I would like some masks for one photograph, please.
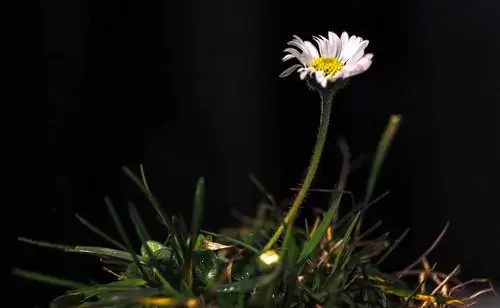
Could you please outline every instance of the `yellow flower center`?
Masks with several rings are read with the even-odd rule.
[[[336,58],[328,58],[321,57],[314,59],[310,64],[310,66],[314,68],[317,71],[321,71],[323,72],[325,76],[330,76],[335,74],[341,70],[345,66]]]

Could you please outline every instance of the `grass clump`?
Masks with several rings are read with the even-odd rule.
[[[106,239],[114,248],[58,245],[20,238],[23,242],[70,252],[95,256],[101,259],[104,269],[116,277],[116,281],[100,284],[82,284],[18,269],[13,270],[16,275],[69,288],[70,290],[53,301],[50,307],[242,307],[423,307],[428,306],[441,307],[464,306],[471,303],[474,298],[458,298],[453,295],[464,285],[456,278],[459,268],[448,275],[439,272],[427,262],[427,256],[444,234],[445,229],[428,251],[400,273],[383,273],[378,266],[394,249],[406,234],[406,232],[389,246],[388,233],[372,240],[370,236],[378,224],[363,232],[359,231],[364,212],[377,201],[370,198],[381,165],[400,121],[399,116],[392,116],[380,142],[373,163],[365,200],[353,206],[351,211],[340,218],[338,211],[342,198],[350,196],[344,189],[349,169],[350,158],[348,146],[341,141],[340,146],[344,157],[341,175],[335,190],[331,191],[329,208],[311,224],[306,220],[303,228],[291,223],[283,225],[284,217],[277,206],[262,206],[256,218],[245,220],[241,228],[218,233],[200,230],[204,205],[205,183],[203,178],[199,179],[195,193],[193,215],[189,228],[183,220],[176,220],[166,214],[149,188],[141,165],[141,176],[136,176],[126,167],[124,171],[148,199],[166,228],[165,238],[151,237],[135,205],[129,203],[129,214],[135,228],[134,232],[143,244],[138,253],[132,246],[130,236],[131,230],[125,230],[110,199],[105,200],[111,217],[121,237],[121,241],[115,240],[78,215],[77,219],[94,232]],[[271,236],[281,225],[284,231],[277,242],[269,244]],[[418,277],[418,283],[409,284],[405,277]],[[426,291],[434,281],[435,285],[432,290]],[[423,265],[422,269],[415,268],[419,263]]]

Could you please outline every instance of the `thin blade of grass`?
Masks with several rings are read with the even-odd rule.
[[[192,255],[196,245],[198,241],[199,233],[202,221],[204,204],[205,200],[205,181],[203,177],[200,177],[197,182],[194,198],[193,214],[192,216],[190,229],[189,244],[188,248],[185,254],[185,260],[184,265],[182,270],[184,278],[188,287],[191,288],[193,283],[193,270]]]
[[[249,177],[252,182],[261,193],[265,195],[266,198],[270,201],[272,205],[276,205],[277,204],[274,199],[272,195],[269,193],[268,192],[263,184],[258,180],[254,174],[250,174]]]
[[[305,244],[300,254],[297,262],[297,266],[300,267],[306,262],[309,257],[315,250],[318,246],[326,233],[329,226],[331,225],[339,207],[342,197],[342,193],[336,197],[334,202],[327,212],[316,230],[308,240]]]
[[[68,251],[74,248],[74,246],[55,244],[41,241],[37,241],[27,238],[23,237],[19,237],[18,240],[24,243],[37,246],[42,247],[60,250],[64,251]]]
[[[309,240],[310,236],[310,231],[307,218],[304,221],[304,227],[306,240]]]
[[[30,280],[38,281],[39,282],[52,285],[66,288],[71,289],[75,289],[88,287],[88,285],[81,283],[55,277],[34,272],[26,270],[14,268],[11,273],[15,276]]]
[[[47,248],[60,250],[66,252],[74,253],[85,254],[96,256],[122,260],[126,261],[133,262],[133,257],[128,251],[124,251],[102,247],[86,246],[72,246],[56,244],[40,241],[36,241],[28,238],[20,237],[19,241],[29,244]]]
[[[110,199],[107,196],[105,199],[105,203],[111,216],[114,223],[123,241],[127,247],[133,258],[135,264],[145,279],[152,280],[152,279],[144,268],[134,250],[121,221]]]
[[[136,184],[141,191],[148,199],[157,213],[160,218],[161,222],[168,228],[174,240],[174,244],[176,245],[175,250],[181,252],[185,251],[184,239],[180,238],[182,234],[178,233],[174,224],[170,218],[163,209],[148,187],[144,185],[143,181],[136,176],[131,170],[126,167],[122,167],[122,169],[127,176]]]
[[[325,285],[329,284],[337,272],[338,267],[340,263],[340,261],[346,246],[349,242],[353,234],[353,231],[361,215],[361,212],[358,212],[353,219],[348,228],[342,240],[342,242],[339,247],[334,262],[332,266],[330,277],[326,279]]]
[[[193,213],[192,217],[190,235],[191,240],[190,245],[190,251],[193,249],[197,241],[197,239],[201,225],[202,221],[204,205],[205,201],[205,181],[203,177],[198,179],[195,193]]]
[[[109,243],[122,250],[127,250],[126,246],[114,239],[110,236],[105,233],[78,214],[75,214],[75,217],[85,226],[90,230],[101,237],[109,242]]]
[[[399,127],[401,120],[401,115],[392,115],[380,140],[378,146],[373,163],[371,169],[368,181],[367,189],[365,195],[365,203],[369,202],[372,196],[380,170],[384,161],[390,146],[395,135]]]
[[[379,173],[384,161],[393,139],[399,127],[401,120],[401,115],[392,115],[380,140],[377,148],[370,172],[364,201],[365,204],[371,200],[378,177]],[[362,224],[362,216],[356,229],[356,235],[359,235]]]
[[[147,191],[151,192],[151,191],[148,184],[147,177],[146,177],[144,169],[143,164],[140,164],[139,167],[140,167],[140,171],[141,179],[142,183],[147,190]]]
[[[135,205],[131,202],[128,203],[130,217],[133,223],[136,230],[137,234],[140,239],[141,243],[144,244],[148,241],[152,239]]]
[[[377,262],[376,264],[378,265],[380,264],[387,259],[387,258],[395,249],[402,241],[407,235],[409,233],[410,229],[408,228],[400,235],[388,249],[380,258]]]

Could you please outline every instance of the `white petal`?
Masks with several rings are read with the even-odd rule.
[[[347,33],[348,32],[343,32],[341,35],[340,39],[342,44],[341,47],[343,49],[347,47],[349,39],[349,37]]]
[[[345,73],[346,77],[351,77],[362,73],[369,69],[372,63],[372,59],[373,55],[371,54],[367,54],[361,59],[356,63],[351,64],[344,66],[343,70],[341,70]]]
[[[327,53],[326,46],[325,42],[320,38],[318,37],[314,37],[314,39],[316,42],[318,46],[320,56],[325,57],[327,57]]]
[[[365,50],[369,43],[369,41],[362,41],[357,47],[357,49],[349,59],[345,59],[347,60],[347,65],[352,64],[350,63],[355,63],[360,59],[362,58],[364,54],[364,50]]]
[[[330,57],[334,57],[337,58],[339,53],[339,50],[341,50],[341,45],[340,47],[341,42],[339,37],[333,32],[330,31],[329,34],[329,45]]]
[[[289,76],[291,74],[300,67],[302,66],[298,64],[294,64],[296,65],[293,65],[281,73],[279,76],[281,78]]]
[[[308,55],[302,54],[297,50],[293,48],[288,48],[284,50],[290,54],[282,58],[283,63],[284,62],[292,58],[297,58],[301,63],[305,65],[308,61],[306,61]]]
[[[296,36],[293,36],[296,38],[293,40],[288,42],[287,44],[291,46],[293,46],[299,49],[303,52],[307,52],[308,50],[306,46],[305,47],[305,43],[303,40]]]
[[[316,48],[311,42],[305,40],[304,45],[307,49],[309,53],[312,57],[314,59],[318,58],[319,56],[318,50]]]

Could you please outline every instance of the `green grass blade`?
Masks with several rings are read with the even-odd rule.
[[[50,243],[28,239],[29,238],[20,237],[19,240],[25,243],[42,247],[60,250],[66,252],[84,254],[96,256],[103,258],[108,258],[121,260],[131,262],[133,262],[133,257],[128,251],[124,251],[102,247],[86,246],[70,246]]]
[[[72,281],[38,273],[21,269],[12,269],[12,274],[15,276],[30,280],[38,281],[39,282],[52,285],[66,288],[71,289],[75,289],[88,287],[87,285],[80,283]]]
[[[175,249],[180,252],[184,251],[184,242],[176,228],[174,224],[170,218],[165,212],[161,206],[148,187],[144,185],[143,181],[136,176],[131,170],[126,167],[122,167],[124,172],[138,187],[141,191],[148,199],[157,213],[160,218],[161,222],[168,228],[174,240],[174,244],[177,246]]]
[[[137,186],[146,197],[149,201],[158,215],[160,219],[161,223],[167,227],[173,240],[174,251],[182,258],[183,254],[186,249],[186,242],[182,233],[178,231],[176,225],[173,221],[167,214],[151,191],[147,185],[146,178],[144,174],[144,170],[140,171],[143,176],[143,180],[139,179],[131,170],[126,167],[122,167],[123,171]]]
[[[156,199],[153,195],[151,191],[143,183],[131,170],[126,167],[122,167],[125,174],[137,185],[141,191],[148,199],[152,204],[157,213],[162,221],[170,230],[172,232],[173,228],[172,223],[169,217],[161,207]]]
[[[103,247],[83,246],[76,246],[72,248],[65,251],[74,253],[85,254],[96,256],[103,258],[108,258],[121,260],[129,262],[133,262],[135,254],[131,253],[128,251],[124,251],[113,249]],[[142,262],[142,258],[136,257]]]
[[[335,275],[339,266],[341,258],[343,255],[343,253],[347,244],[351,239],[353,232],[354,229],[361,215],[361,212],[358,212],[353,219],[348,228],[339,247],[337,252],[336,253],[336,257],[333,264],[331,271],[332,274],[330,276],[327,280],[327,285]]]
[[[74,246],[65,245],[50,243],[41,241],[37,241],[23,237],[19,237],[18,240],[24,243],[41,247],[55,249],[64,251],[68,251],[74,248]]]
[[[399,127],[401,120],[401,115],[392,115],[390,118],[385,130],[379,142],[371,168],[365,195],[364,204],[369,203],[372,197],[373,193],[378,177],[379,173],[388,151],[394,137]],[[362,224],[362,216],[356,229],[356,234],[359,234]]]
[[[378,146],[373,163],[371,169],[370,173],[366,192],[365,197],[365,203],[369,202],[372,196],[375,187],[379,172],[381,168],[390,146],[393,139],[399,127],[401,120],[401,115],[392,115],[380,140]]]
[[[203,177],[198,179],[195,194],[194,201],[194,205],[190,231],[191,235],[190,251],[194,248],[201,225],[203,215],[203,211],[205,200],[205,181]]]
[[[329,226],[331,225],[340,205],[342,194],[338,194],[335,198],[334,202],[327,212],[316,230],[306,243],[303,248],[300,254],[297,262],[297,266],[300,267],[306,262],[309,257],[315,250],[318,246],[326,233]]]
[[[105,233],[89,222],[81,216],[75,213],[75,217],[85,226],[90,230],[103,238],[109,242],[109,243],[122,250],[127,250],[126,246],[122,244]]]
[[[281,263],[286,265],[291,268],[295,267],[297,262],[297,258],[299,255],[298,247],[294,237],[294,230],[293,225],[287,225],[285,231],[285,235],[282,247],[281,248],[280,257]]]
[[[130,217],[133,223],[136,230],[136,232],[141,242],[141,244],[143,244],[152,239],[135,205],[131,202],[128,203]]]
[[[151,192],[151,191],[148,184],[147,178],[145,174],[144,168],[142,164],[139,165],[140,169],[140,172],[142,184],[143,184],[147,191]]]
[[[152,280],[151,278],[144,268],[134,250],[121,221],[110,199],[107,196],[105,199],[105,203],[111,216],[114,223],[123,241],[127,247],[131,254],[134,262],[141,273],[145,279]]]

